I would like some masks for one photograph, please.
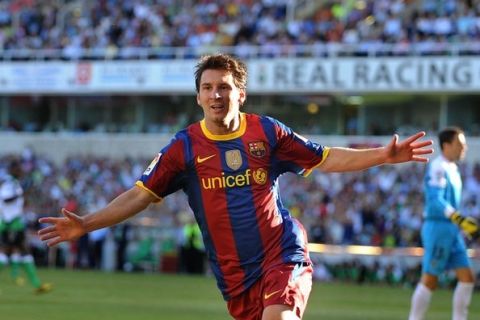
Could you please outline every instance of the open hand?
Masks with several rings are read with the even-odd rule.
[[[433,153],[433,148],[429,147],[433,144],[433,140],[419,141],[419,139],[425,136],[425,132],[421,131],[409,137],[402,141],[398,142],[399,136],[395,134],[389,144],[385,148],[387,155],[386,159],[386,163],[400,163],[410,161],[424,162],[428,162],[428,158],[424,157],[425,155]]]
[[[38,222],[43,223],[49,224],[51,225],[37,231],[39,236],[41,240],[46,242],[47,246],[54,246],[62,242],[76,239],[86,233],[83,223],[83,218],[69,211],[64,208],[62,208],[63,217],[48,217],[40,218]]]

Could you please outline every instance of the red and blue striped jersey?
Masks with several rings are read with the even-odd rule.
[[[226,300],[241,293],[255,283],[267,269],[286,263],[310,263],[307,247],[307,238],[303,226],[291,216],[282,203],[278,189],[278,179],[281,174],[291,172],[306,176],[315,167],[321,164],[326,157],[329,149],[305,139],[280,122],[270,117],[241,113],[240,129],[236,132],[228,135],[215,135],[209,132],[203,120],[193,124],[176,134],[172,141],[164,148],[145,171],[137,184],[160,199],[178,190],[182,189],[187,195],[190,206],[201,229],[211,268],[217,279],[217,284]]]

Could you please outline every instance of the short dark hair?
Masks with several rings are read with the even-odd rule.
[[[17,178],[17,179],[21,176],[23,169],[22,170],[22,165],[20,160],[16,158],[13,158],[8,164],[8,173],[15,178]]]
[[[214,55],[207,55],[202,57],[199,62],[196,66],[195,71],[195,83],[197,92],[199,92],[200,87],[200,83],[201,77],[204,71],[210,69],[219,70],[223,70],[227,71],[231,73],[233,77],[234,83],[238,88],[242,89],[246,89],[247,77],[247,68],[245,63],[238,59],[232,56],[225,54],[216,54]]]
[[[464,134],[464,132],[460,127],[452,126],[444,129],[439,132],[438,137],[441,150],[443,150],[443,144],[446,143],[451,143],[457,135],[462,134]]]

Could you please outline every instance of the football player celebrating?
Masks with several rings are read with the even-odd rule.
[[[172,141],[160,151],[133,187],[119,196],[101,210],[82,216],[62,209],[63,217],[44,217],[39,222],[52,224],[39,231],[41,238],[50,246],[79,237],[87,232],[118,223],[140,212],[152,202],[159,201],[179,189],[185,192],[201,230],[210,265],[232,318],[250,320],[301,319],[307,303],[312,283],[312,268],[307,246],[307,237],[302,225],[292,217],[282,203],[278,190],[278,178],[282,173],[292,172],[306,177],[315,168],[325,172],[337,172],[359,170],[382,164],[413,161],[426,162],[424,155],[431,153],[431,141],[420,141],[426,133],[420,132],[400,142],[395,134],[387,146],[360,150],[324,146],[305,139],[280,122],[269,117],[243,113],[240,109],[247,99],[246,85],[247,69],[243,62],[229,55],[219,54],[203,57],[197,65],[195,73],[196,99],[203,112],[204,118],[176,134]]]

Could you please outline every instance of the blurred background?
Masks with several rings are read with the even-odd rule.
[[[68,0],[5,0],[0,2],[0,180],[6,175],[7,165],[13,159],[21,160],[27,213],[31,228],[30,242],[39,265],[52,268],[93,269],[111,271],[209,274],[200,237],[183,194],[177,193],[150,207],[138,216],[112,228],[98,230],[74,242],[49,249],[35,236],[37,217],[59,213],[62,207],[80,214],[102,207],[119,194],[132,186],[152,159],[176,131],[201,118],[202,112],[196,104],[193,71],[198,58],[205,54],[223,52],[245,59],[249,69],[248,93],[245,111],[274,116],[298,132],[324,145],[360,147],[384,145],[394,132],[404,136],[423,129],[435,142],[438,130],[448,125],[458,125],[465,129],[470,149],[461,167],[464,182],[463,213],[480,219],[480,2],[463,0],[340,0],[334,1],[274,0],[108,0],[90,1]],[[423,208],[422,179],[425,165],[410,164],[398,166],[384,166],[349,174],[324,174],[316,172],[306,179],[285,174],[280,181],[284,203],[308,230],[316,267],[315,276],[319,281],[355,281],[412,287],[418,281],[421,254],[419,233]],[[480,272],[478,244],[470,243],[474,266]],[[441,285],[450,286],[453,279],[447,273]]]

